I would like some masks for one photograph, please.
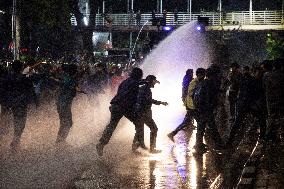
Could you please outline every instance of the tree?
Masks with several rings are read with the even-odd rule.
[[[63,52],[69,49],[71,40],[71,8],[68,0],[22,0],[19,5],[20,16],[21,22],[21,31],[22,45],[25,46],[30,47],[30,50],[34,50],[38,46],[46,51],[49,51],[52,55],[56,57],[60,56]]]
[[[266,41],[267,47],[268,59],[273,60],[277,59],[278,58],[284,58],[284,41],[283,36],[277,35],[277,33],[276,33],[271,34],[270,32],[267,36],[267,40]]]

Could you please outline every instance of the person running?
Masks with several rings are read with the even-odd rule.
[[[17,151],[20,145],[20,140],[26,124],[28,106],[31,102],[35,102],[36,97],[34,92],[34,88],[31,79],[22,74],[23,67],[23,63],[17,60],[12,63],[12,72],[10,73],[3,79],[1,89],[1,106],[5,107],[6,110],[11,110],[13,115],[14,121],[14,134],[13,139],[10,145],[12,151]]]
[[[192,100],[192,96],[195,88],[197,84],[203,80],[205,76],[205,69],[201,68],[198,68],[196,71],[196,78],[195,78],[190,82],[188,88],[187,86],[188,92],[187,90],[186,95],[183,101],[186,108],[187,112],[182,123],[173,131],[168,134],[167,136],[174,142],[174,136],[181,130],[186,127],[191,126],[192,130],[194,127],[192,123],[192,122],[195,115],[195,108]],[[184,88],[184,85],[183,86]]]
[[[70,65],[66,65],[62,66],[63,72],[63,76],[61,81],[59,81],[60,85],[58,98],[57,101],[57,111],[59,115],[60,122],[60,126],[57,137],[56,142],[58,144],[65,142],[67,138],[69,132],[73,124],[72,119],[72,112],[71,110],[72,106],[72,102],[77,92],[81,92],[83,93],[85,92],[79,90],[78,87],[78,82],[76,78],[77,74],[77,67],[74,63]]]
[[[135,151],[142,144],[144,145],[144,142],[143,143],[137,139],[141,138],[144,140],[144,124],[145,124],[149,127],[151,132],[150,135],[150,153],[158,153],[162,152],[160,150],[156,150],[156,140],[157,136],[158,128],[155,122],[152,117],[152,109],[151,111],[152,104],[159,105],[163,104],[162,105],[166,106],[169,104],[166,102],[158,101],[153,99],[152,97],[152,93],[151,88],[154,88],[155,84],[160,83],[156,78],[154,75],[148,75],[146,78],[146,84],[141,87],[140,87],[139,91],[135,108],[135,112],[138,117],[138,124],[139,132],[136,132],[136,134],[133,141],[132,150]]]
[[[139,89],[143,75],[143,71],[139,68],[134,68],[131,73],[129,78],[128,78],[121,83],[118,89],[116,96],[111,100],[110,104],[111,104],[110,108],[111,116],[109,124],[106,126],[100,139],[98,144],[96,145],[96,149],[99,156],[103,156],[103,152],[104,146],[108,144],[114,131],[116,128],[118,123],[123,116],[124,116],[132,122],[133,122],[135,126],[136,132],[139,130],[137,126],[137,120],[134,114],[134,107],[136,102]],[[137,140],[141,142],[141,138],[137,138]]]

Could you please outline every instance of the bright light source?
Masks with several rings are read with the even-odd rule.
[[[205,26],[202,24],[198,24],[196,27],[196,29],[197,31],[202,33],[206,31]]]
[[[5,14],[5,12],[1,10],[0,11],[1,14]]]
[[[83,20],[85,25],[87,26],[88,25],[88,21],[87,17],[84,17]]]
[[[171,26],[165,26],[161,29],[163,29],[163,31],[170,31],[174,28]]]

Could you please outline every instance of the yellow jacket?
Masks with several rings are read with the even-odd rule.
[[[193,93],[195,88],[198,83],[198,79],[196,78],[194,78],[190,83],[188,89],[188,93],[185,99],[184,104],[185,105],[187,109],[195,109],[192,98]]]

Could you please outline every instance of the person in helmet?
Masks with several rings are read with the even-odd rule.
[[[160,101],[152,99],[152,95],[151,88],[154,88],[155,84],[160,83],[156,78],[154,75],[148,75],[146,78],[146,84],[140,87],[135,107],[135,112],[138,117],[138,124],[139,132],[136,132],[133,143],[132,148],[134,152],[140,145],[144,146],[144,124],[145,124],[149,127],[151,132],[150,135],[150,153],[157,153],[161,152],[160,150],[156,150],[156,141],[158,128],[155,122],[152,117],[152,109],[151,111],[152,104],[159,105],[163,105],[167,106],[168,104],[169,103]],[[143,142],[143,143],[137,139],[142,138]]]

